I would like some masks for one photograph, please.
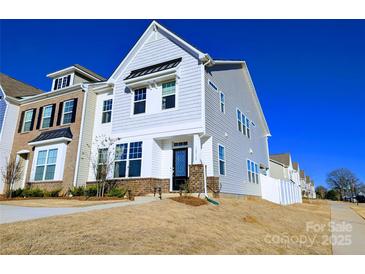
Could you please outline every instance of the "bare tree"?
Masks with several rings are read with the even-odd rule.
[[[23,166],[21,162],[22,161],[17,160],[16,157],[10,157],[7,161],[5,168],[2,171],[2,178],[6,188],[5,187],[6,191],[7,197],[11,198],[12,196],[12,191],[14,187],[15,183],[16,183],[21,180],[23,173]]]
[[[89,159],[95,178],[97,190],[97,197],[103,197],[105,193],[106,186],[108,185],[108,178],[111,173],[113,169],[115,155],[114,150],[114,146],[117,139],[113,139],[104,135],[99,135],[101,136],[96,136],[91,148],[88,144],[90,154],[86,156],[83,152],[83,157]]]
[[[315,191],[318,198],[323,199],[325,199],[327,193],[327,189],[326,188],[322,186],[318,186]]]
[[[345,195],[350,194],[353,196],[357,194],[357,190],[360,184],[359,180],[353,172],[348,169],[344,168],[341,168],[339,169],[334,170],[327,175],[327,182],[332,189],[336,190],[340,193],[341,199],[342,200]]]

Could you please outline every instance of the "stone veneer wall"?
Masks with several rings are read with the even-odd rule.
[[[170,181],[169,179],[147,178],[134,178],[136,179],[129,178],[131,179],[126,179],[110,180],[109,182],[113,185],[119,187],[121,187],[132,190],[132,193],[136,196],[144,195],[146,194],[153,193],[154,189],[154,187],[161,187],[163,193],[168,193],[170,190]],[[87,182],[87,185],[93,185],[96,183],[94,182]]]
[[[215,177],[211,176],[212,177],[207,177],[207,180],[208,192],[220,192],[219,177]]]
[[[204,168],[203,164],[195,164],[193,165],[189,165],[189,178],[188,182],[189,186],[189,190],[192,192],[198,193],[199,192],[203,193],[204,191]],[[212,177],[207,177],[207,180],[208,192],[212,192],[212,190],[215,192],[219,192],[219,177],[215,177],[211,176]]]

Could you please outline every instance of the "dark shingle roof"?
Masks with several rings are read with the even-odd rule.
[[[181,62],[182,58],[179,58],[172,60],[157,64],[143,68],[131,71],[131,72],[124,80],[132,79],[133,78],[146,75],[173,68],[175,67]]]
[[[274,154],[270,155],[270,159],[274,160],[287,166],[289,166],[290,162],[290,154],[288,153],[284,153],[286,154]]]
[[[101,81],[105,81],[107,79],[98,74],[78,64],[74,64],[73,66],[79,69],[84,71],[89,74],[101,80]]]
[[[29,142],[30,143],[35,142],[48,140],[52,139],[61,138],[63,137],[72,139],[73,136],[71,131],[69,127],[67,128],[62,128],[54,130],[47,131],[43,132],[34,139]]]
[[[3,90],[7,96],[20,99],[20,98],[32,96],[40,94],[44,93],[43,92],[42,90],[36,88],[22,82],[2,73],[0,73],[0,83]]]

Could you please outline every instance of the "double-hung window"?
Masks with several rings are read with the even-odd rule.
[[[250,132],[250,121],[246,116],[246,124],[247,132],[247,136],[249,139],[251,135]]]
[[[51,125],[51,119],[53,108],[53,106],[51,105],[47,106],[46,105],[43,109],[42,121],[42,125],[41,128],[49,128]]]
[[[246,117],[242,112],[242,120],[243,130],[242,131],[244,135],[247,135],[246,119]]]
[[[126,177],[127,158],[128,154],[128,144],[126,143],[124,144],[120,144],[116,145],[115,157],[114,172],[114,177],[117,178],[122,177]]]
[[[131,142],[128,147],[128,143],[120,144],[116,145],[115,157],[114,170],[114,178],[127,177],[134,177],[141,177],[142,149],[142,142]],[[127,151],[129,147],[129,152]]]
[[[225,113],[225,95],[221,90],[220,92],[220,111],[223,113]]]
[[[258,167],[257,163],[254,162],[250,160],[247,160],[247,167],[248,177],[248,181],[252,183],[259,183],[259,176]]]
[[[241,133],[242,131],[242,117],[241,112],[238,108],[237,110],[237,121],[238,129]]]
[[[145,113],[146,109],[146,88],[142,88],[140,89],[136,89],[134,92],[134,109],[133,113],[136,114]]]
[[[107,168],[108,162],[107,164],[108,158],[108,148],[100,148],[102,149],[98,149],[97,169],[96,180],[105,179],[107,176]]]
[[[34,180],[36,181],[40,181],[53,180],[55,175],[57,157],[58,149],[50,149],[48,150],[42,150],[38,152],[38,156],[37,157],[35,175]]]
[[[65,101],[63,104],[62,125],[63,124],[68,124],[72,122],[72,118],[74,105],[74,101],[73,99],[71,100]]]
[[[226,164],[225,155],[225,149],[222,145],[218,145],[218,152],[219,168],[219,174],[221,175],[225,175],[226,173],[226,169],[225,162]]]
[[[22,130],[22,132],[27,132],[31,130],[31,128],[33,117],[33,110],[27,110],[26,112],[25,110],[24,116],[24,120]]]
[[[108,100],[103,101],[102,120],[102,123],[107,123],[111,122],[112,108],[112,99],[108,99]]]
[[[163,110],[173,108],[175,108],[175,103],[176,97],[175,92],[176,94],[176,82],[174,81],[170,81],[172,82],[163,83],[162,86],[162,108]]]
[[[129,155],[129,168],[128,177],[139,177],[141,173],[142,150],[142,142],[132,142],[131,144],[130,142]]]

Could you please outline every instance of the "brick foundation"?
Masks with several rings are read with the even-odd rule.
[[[53,181],[47,182],[41,181],[43,182],[30,182],[26,183],[26,188],[34,189],[38,188],[42,190],[50,191],[62,189],[64,188],[64,185],[62,181]]]
[[[212,177],[207,177],[207,182],[208,192],[220,192],[219,177],[215,177],[211,176]]]
[[[199,193],[197,192],[203,193],[204,191],[204,166],[201,164],[196,164],[192,165],[189,165],[189,176],[188,183],[189,191],[195,193]]]
[[[154,189],[154,187],[161,187],[163,193],[168,193],[170,189],[170,181],[169,179],[147,178],[138,178],[134,179],[125,179],[113,180],[109,180],[110,185],[113,186],[124,188],[132,190],[133,194],[136,196],[147,195],[145,194],[153,193]],[[87,182],[87,185],[93,185],[96,183],[94,182]]]

